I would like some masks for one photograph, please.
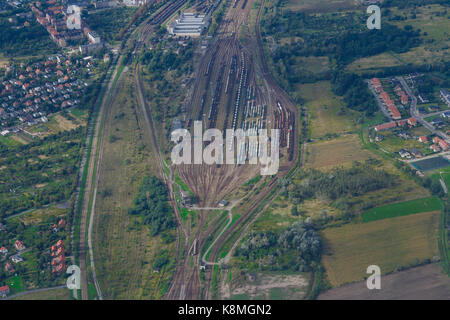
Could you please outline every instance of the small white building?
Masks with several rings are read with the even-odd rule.
[[[14,255],[11,259],[13,262],[17,264],[18,263],[22,262],[23,260],[23,258],[22,257],[18,255]]]
[[[101,42],[101,39],[99,35],[94,31],[90,31],[88,34],[88,40],[93,44],[97,44]]]

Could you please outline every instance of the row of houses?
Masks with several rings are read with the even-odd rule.
[[[80,78],[82,69],[91,72],[92,62],[81,59],[70,59],[61,55],[56,57],[50,57],[46,60],[26,66],[22,63],[19,65],[6,65],[5,72],[4,81],[0,82],[0,129],[4,133],[13,127],[22,124],[29,126],[33,125],[39,122],[48,122],[47,115],[52,112],[56,112],[62,109],[72,106],[77,105],[86,85]]]
[[[401,115],[399,111],[394,102],[386,91],[384,91],[383,87],[379,78],[374,78],[369,81],[370,85],[374,88],[375,92],[379,95],[379,97],[383,103],[383,104],[388,111],[392,118],[392,119],[397,120],[401,119]],[[406,102],[407,104],[407,99]]]
[[[398,127],[404,127],[407,125],[412,127],[417,125],[417,119],[413,117],[410,118],[397,121],[393,121],[386,123],[381,124],[374,127],[374,130],[377,132],[385,130],[392,129]]]
[[[59,240],[56,244],[51,247],[51,255],[52,259],[51,263],[52,269],[52,273],[59,273],[64,272],[66,268],[65,261],[65,251],[64,244],[63,240]]]
[[[36,20],[48,31],[52,40],[61,47],[66,47],[69,41],[73,41],[82,40],[85,36],[91,44],[97,44],[101,42],[101,38],[96,32],[91,30],[80,17],[80,29],[76,28],[68,28],[68,18],[69,14],[63,6],[56,3],[56,0],[52,0],[49,2],[55,6],[47,7],[42,6],[40,2],[35,2],[30,4],[31,9],[36,16]]]
[[[430,145],[430,149],[434,152],[445,151],[449,150],[450,146],[448,143],[439,137],[437,136],[436,136],[432,138],[432,144]],[[418,139],[419,142],[424,143],[428,143],[430,142],[427,136],[420,136]]]

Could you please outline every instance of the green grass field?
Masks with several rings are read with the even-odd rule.
[[[367,277],[366,270],[369,265],[379,265],[382,275],[407,267],[413,266],[439,255],[438,242],[438,230],[440,211],[435,212],[423,213],[386,219],[367,223],[349,224],[335,228],[329,228],[321,232],[324,243],[322,262],[327,272],[328,278],[334,288],[343,284],[362,280]]]
[[[300,96],[306,100],[305,106],[308,110],[310,124],[309,122],[310,138],[321,138],[327,135],[333,135],[351,131],[354,130],[356,125],[357,112],[344,108],[344,104],[339,97],[334,94],[331,89],[331,83],[328,81],[321,81],[310,84],[305,84],[299,85],[298,90]]]
[[[435,196],[425,198],[412,200],[379,207],[367,211],[362,214],[362,220],[364,223],[379,220],[396,217],[403,216],[420,213],[442,210],[443,206],[441,200],[436,196]]]
[[[56,288],[58,289],[54,289],[40,292],[28,293],[12,299],[10,300],[72,300],[72,299],[71,295],[72,291],[65,288]]]

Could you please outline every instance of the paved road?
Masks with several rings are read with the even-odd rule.
[[[447,142],[450,143],[450,137],[441,131],[434,128],[435,127],[428,122],[424,120],[423,115],[420,114],[417,110],[417,99],[413,93],[411,89],[406,82],[403,77],[397,77],[404,89],[406,93],[407,93],[411,100],[410,111],[411,116],[416,118],[418,122],[428,129],[431,133],[439,136]]]
[[[37,289],[26,291],[25,291],[15,294],[9,296],[0,300],[6,300],[18,297],[24,295],[32,293],[34,293],[46,291],[53,290],[53,289],[66,288],[66,285],[61,285],[59,286],[52,287],[46,288]]]

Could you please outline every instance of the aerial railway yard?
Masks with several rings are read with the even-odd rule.
[[[227,129],[243,129],[255,136],[260,130],[280,129],[280,171],[265,184],[258,194],[249,198],[245,211],[231,226],[217,236],[206,263],[202,262],[200,257],[203,247],[208,246],[208,237],[216,228],[216,223],[220,215],[214,218],[210,218],[220,200],[260,173],[260,166],[247,163],[251,159],[255,160],[260,152],[258,143],[248,141],[243,147],[235,150],[237,160],[246,163],[227,165],[186,164],[170,167],[170,175],[164,172],[161,150],[157,150],[161,164],[160,173],[168,187],[178,226],[178,254],[176,269],[170,286],[165,295],[165,299],[192,299],[211,298],[212,265],[218,263],[217,256],[225,241],[237,235],[243,234],[254,219],[262,202],[272,197],[279,178],[288,174],[297,162],[298,148],[297,109],[295,105],[271,78],[266,63],[257,61],[256,56],[264,56],[259,39],[252,39],[254,46],[240,43],[238,35],[241,25],[246,22],[254,0],[240,0],[230,6],[215,36],[201,58],[195,71],[195,76],[185,109],[186,115],[185,127],[192,132],[194,120],[202,120],[203,130],[208,128]],[[185,0],[175,0],[166,5],[142,27],[135,51],[142,49],[154,30],[184,4]],[[195,225],[191,219],[183,220],[179,211],[175,193],[179,192],[179,187],[175,182],[174,175],[179,176],[189,187],[197,199]],[[136,67],[136,82],[149,127],[150,139],[154,148],[159,149],[151,113],[142,93],[143,87],[139,74],[139,63]],[[205,272],[204,278],[199,277],[201,272]],[[255,33],[259,35],[258,26]]]

